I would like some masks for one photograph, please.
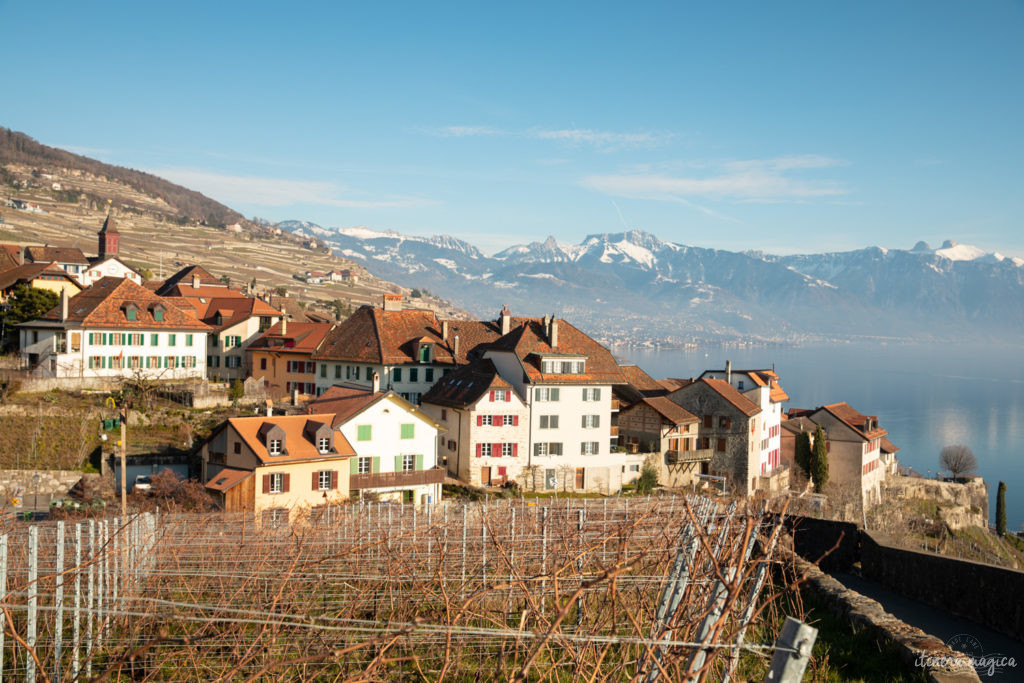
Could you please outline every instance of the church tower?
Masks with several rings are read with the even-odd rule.
[[[118,244],[120,235],[116,227],[114,216],[114,208],[111,206],[108,211],[108,215],[101,229],[98,234],[98,254],[101,261],[109,257],[117,257],[119,248]]]

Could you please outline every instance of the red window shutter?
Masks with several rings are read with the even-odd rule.
[[[497,393],[493,390],[492,389],[489,393],[489,400],[492,402],[496,401],[495,400],[495,393]]]
[[[312,490],[314,491],[318,490],[319,478],[319,472],[314,471],[312,474]]]
[[[263,475],[262,482],[262,492],[267,495],[270,491],[270,475]]]
[[[338,489],[338,471],[335,470],[330,472],[330,482],[332,491]]]
[[[283,481],[282,492],[285,493],[290,491],[290,473],[283,473]]]
[[[513,442],[512,447],[512,457],[518,457],[518,444]]]
[[[482,426],[483,424],[483,416],[478,414],[477,417],[477,426]]]
[[[502,443],[496,443],[492,445],[492,456],[496,457],[500,457],[502,454]]]
[[[519,422],[519,417],[518,415],[514,415],[513,418],[513,426],[518,426]]]
[[[482,444],[477,442],[476,447],[476,457],[482,457]]]

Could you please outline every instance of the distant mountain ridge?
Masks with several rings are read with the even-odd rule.
[[[23,133],[0,127],[0,168],[5,164],[20,164],[39,168],[56,167],[81,171],[114,179],[132,187],[139,191],[163,200],[177,211],[179,216],[213,226],[222,226],[245,220],[241,214],[200,193],[170,182],[152,174],[105,163],[61,149],[44,145]]]
[[[936,250],[921,242],[910,250],[870,247],[848,252],[779,256],[703,248],[667,242],[640,230],[589,235],[574,246],[553,239],[514,246],[489,256],[464,241],[445,235],[426,237],[356,228],[324,228],[315,224],[286,221],[278,226],[302,234],[316,235],[345,256],[360,262],[380,276],[408,286],[424,286],[481,315],[491,315],[505,303],[524,313],[554,312],[570,317],[598,333],[616,337],[643,336],[679,341],[748,339],[765,341],[798,339],[812,336],[957,339],[983,335],[996,337],[1019,336],[1024,327],[1024,261],[949,241]]]

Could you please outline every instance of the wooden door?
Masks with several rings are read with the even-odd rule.
[[[482,486],[491,486],[491,467],[481,467],[481,471],[480,478]]]
[[[578,490],[582,490],[585,485],[585,468],[576,468],[575,483],[575,488]]]

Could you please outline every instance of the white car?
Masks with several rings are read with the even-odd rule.
[[[151,490],[151,475],[138,475],[135,480],[133,487],[133,491],[134,490],[146,491]]]

